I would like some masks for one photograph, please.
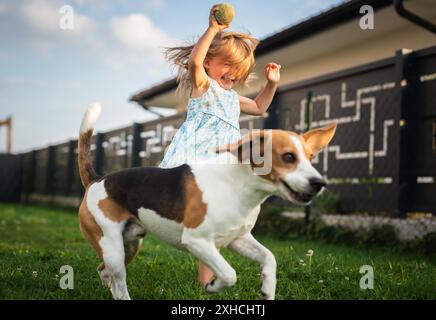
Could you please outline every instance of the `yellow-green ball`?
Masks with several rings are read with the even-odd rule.
[[[218,5],[218,9],[215,13],[215,17],[218,23],[222,25],[226,25],[231,23],[235,15],[235,11],[233,6],[231,4],[227,3],[222,3]]]

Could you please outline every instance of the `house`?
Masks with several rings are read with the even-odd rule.
[[[378,60],[390,57],[399,49],[404,48],[416,50],[436,45],[436,35],[402,17],[396,12],[393,0],[351,0],[338,6],[277,33],[262,40],[256,51],[256,73],[263,74],[263,68],[266,63],[273,61],[282,65],[281,87],[287,85]],[[181,104],[177,99],[175,93],[177,85],[175,77],[133,95],[130,99],[144,107],[151,106],[173,108],[181,112],[185,111],[186,106]],[[412,0],[404,2],[406,9],[431,22],[436,23],[436,3],[431,0]],[[360,28],[360,19],[365,15],[360,13],[361,8],[366,5],[372,6],[374,13],[374,29],[364,30]],[[240,92],[244,95],[251,96],[259,92],[265,80],[261,76],[258,81],[253,82],[250,87]]]

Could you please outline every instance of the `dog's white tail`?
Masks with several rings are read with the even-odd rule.
[[[78,158],[79,172],[82,184],[86,188],[91,183],[97,179],[97,175],[92,165],[90,150],[93,130],[93,128],[101,112],[101,105],[98,103],[93,103],[87,110],[82,121],[80,129],[78,144]]]
[[[80,129],[80,133],[84,133],[90,130],[92,130],[101,113],[101,107],[100,103],[97,102],[90,106],[89,106],[83,118]]]

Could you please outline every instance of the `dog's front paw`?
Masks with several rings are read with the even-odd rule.
[[[216,279],[213,279],[213,280],[206,284],[204,288],[207,293],[215,293],[217,292],[215,284]]]
[[[205,291],[209,293],[217,293],[222,291],[226,288],[234,285],[234,284],[236,280],[223,281],[222,279],[218,278],[217,278],[209,282],[205,287]]]
[[[226,288],[225,287],[222,282],[218,279],[213,279],[212,281],[208,283],[205,287],[205,291],[208,293],[217,293],[222,291]]]

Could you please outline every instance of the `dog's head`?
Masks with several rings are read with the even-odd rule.
[[[326,186],[326,182],[318,171],[312,166],[311,161],[315,155],[325,147],[334,136],[336,129],[336,124],[332,124],[324,127],[311,130],[301,135],[295,133],[290,131],[278,130],[268,130],[252,131],[234,143],[218,147],[215,152],[229,152],[238,157],[238,161],[242,163],[250,163],[255,172],[260,168],[267,168],[269,169],[257,175],[274,186],[278,195],[298,205],[307,205]]]

